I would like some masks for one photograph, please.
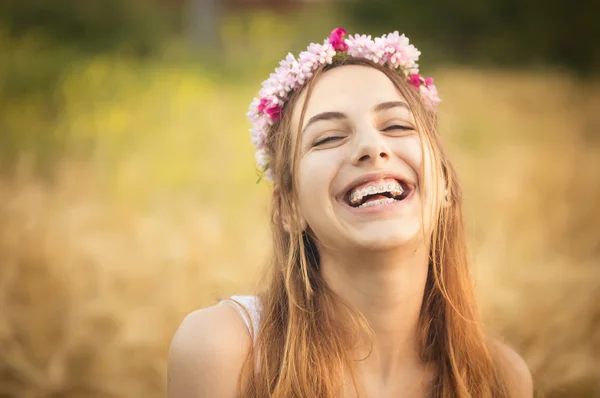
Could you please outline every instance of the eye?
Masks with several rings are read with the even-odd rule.
[[[411,126],[403,125],[393,125],[383,129],[383,131],[392,131],[396,130],[405,131],[411,131],[415,129]]]
[[[333,141],[344,138],[340,136],[331,136],[317,141],[313,144],[313,147],[323,144],[328,142]]]

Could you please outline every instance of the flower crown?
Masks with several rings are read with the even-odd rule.
[[[265,179],[272,181],[273,176],[265,149],[265,142],[270,127],[280,118],[282,108],[291,93],[301,87],[321,65],[331,64],[336,56],[349,56],[368,59],[380,65],[388,67],[404,75],[409,83],[419,91],[425,103],[433,111],[441,101],[432,78],[424,78],[420,75],[417,62],[421,53],[412,45],[404,34],[400,35],[397,31],[373,39],[369,36],[356,34],[345,39],[346,31],[342,28],[335,28],[322,45],[313,43],[296,58],[290,52],[263,84],[258,98],[254,98],[247,115],[252,125],[251,131],[252,141],[257,150],[255,156],[258,167]]]

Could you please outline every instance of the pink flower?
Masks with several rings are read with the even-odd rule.
[[[421,85],[421,76],[418,74],[410,74],[408,77],[408,82],[417,88],[419,88]]]
[[[425,84],[427,87],[432,86],[434,81],[433,77],[430,77],[425,79]]]
[[[339,28],[335,28],[331,33],[329,39],[332,40],[343,40],[343,39],[347,32],[346,31],[344,28],[338,27]]]
[[[257,108],[258,112],[260,113],[264,112],[265,109],[267,105],[267,99],[265,98],[261,98]]]
[[[338,51],[344,52],[348,50],[348,45],[344,41],[344,37],[346,34],[346,30],[340,27],[335,29],[331,33],[329,37],[329,42],[337,52]]]
[[[275,104],[266,109],[265,112],[270,118],[272,121],[276,121],[280,119],[281,113],[281,106],[277,104]]]

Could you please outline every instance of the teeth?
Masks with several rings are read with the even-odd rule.
[[[379,199],[367,202],[357,207],[362,208],[371,207],[373,206],[385,204],[392,203],[396,201],[396,199],[390,198],[387,198],[383,199]]]
[[[376,187],[375,186],[371,186],[353,191],[350,195],[349,198],[351,204],[355,204],[359,202],[367,195],[371,195],[379,193],[388,192],[392,193],[394,195],[401,195],[403,192],[403,190],[399,183],[389,183],[387,184],[382,184]]]

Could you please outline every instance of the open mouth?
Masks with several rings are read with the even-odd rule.
[[[387,178],[373,181],[362,184],[351,189],[344,195],[344,202],[354,208],[362,208],[385,204],[392,203],[404,200],[410,193],[412,189],[409,184],[404,181],[392,178]]]

